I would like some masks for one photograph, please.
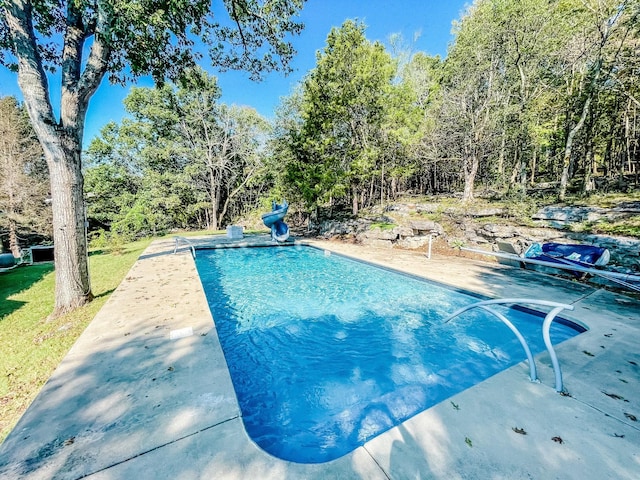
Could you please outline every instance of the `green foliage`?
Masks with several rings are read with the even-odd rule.
[[[20,247],[18,238],[35,232],[46,237],[51,234],[50,219],[50,210],[45,201],[49,192],[47,168],[42,156],[42,150],[37,141],[25,110],[14,97],[0,97],[0,240],[6,240],[15,255]]]
[[[268,70],[287,69],[294,51],[287,37],[302,30],[302,25],[292,20],[301,8],[304,0],[275,0],[264,2],[249,0],[226,0],[221,4],[230,16],[227,21],[219,22],[219,14],[214,20],[210,0],[135,1],[121,0],[95,1],[42,1],[0,2],[0,63],[17,72],[19,84],[51,175],[51,187],[53,235],[57,250],[56,314],[76,308],[88,299],[90,292],[83,225],[85,206],[79,187],[83,186],[81,146],[88,103],[106,75],[113,82],[122,82],[149,74],[160,87],[166,79],[177,80],[194,67],[201,56],[201,49],[194,47],[196,37],[209,47],[213,64],[223,69],[231,68],[248,70],[255,79]],[[46,71],[61,73],[59,96],[51,91]],[[60,98],[59,109],[52,105],[51,98]],[[217,227],[217,217],[211,222]]]
[[[533,199],[527,198],[525,199],[510,199],[504,202],[505,215],[516,221],[519,224],[532,226],[532,216],[539,208],[539,203]]]
[[[121,233],[162,231],[172,228],[218,226],[272,198],[286,198],[309,210],[321,206],[356,209],[392,199],[402,194],[449,193],[464,189],[465,199],[470,200],[479,181],[499,197],[507,194],[509,215],[524,221],[534,202],[529,199],[538,181],[555,185],[561,178],[568,131],[578,121],[587,96],[594,96],[584,130],[576,137],[570,158],[572,176],[596,175],[599,185],[612,185],[617,176],[623,189],[636,180],[623,174],[631,171],[635,157],[630,146],[638,142],[638,131],[627,127],[639,121],[633,98],[640,98],[636,45],[639,32],[633,15],[639,0],[626,2],[602,1],[599,10],[580,0],[549,2],[545,0],[484,0],[471,5],[454,27],[456,36],[445,59],[420,53],[401,52],[394,59],[381,43],[367,40],[365,24],[350,20],[329,32],[324,48],[317,54],[316,66],[281,105],[273,129],[247,109],[236,109],[219,104],[220,91],[216,80],[199,69],[184,69],[174,83],[153,89],[133,89],[126,102],[132,118],[107,127],[89,149],[91,168],[105,162],[125,168],[121,172],[104,170],[87,182],[107,193],[89,202],[90,217],[118,228]],[[253,2],[229,2],[240,21],[253,22]],[[175,20],[154,12],[149,32],[172,31]],[[232,152],[207,157],[207,151],[220,152],[229,131],[243,131]],[[124,22],[142,17],[143,6],[122,6]],[[286,15],[302,3],[281,1],[268,6]],[[155,171],[144,184],[153,193],[142,195],[139,191],[148,172]],[[603,19],[610,19],[610,37],[598,36],[605,33]],[[240,39],[220,24],[220,31],[230,39]],[[598,69],[616,78],[595,75]],[[141,69],[153,69],[154,59]]]
[[[452,248],[458,249],[458,250],[466,246],[466,242],[462,239],[452,239],[450,243]]]
[[[383,231],[386,231],[391,230],[397,226],[393,223],[385,222],[374,222],[370,224],[370,229],[379,229]]]
[[[85,195],[87,206],[87,215],[89,219],[94,219],[103,224],[109,225],[116,220],[121,211],[127,207],[131,197],[136,195],[142,184],[140,177],[128,170],[126,166],[119,166],[117,162],[112,163],[103,163],[94,167],[87,169],[85,173]],[[92,147],[97,142],[92,142]]]
[[[168,84],[158,88],[134,88],[125,100],[126,109],[134,119],[125,120],[121,125],[109,124],[103,131],[103,137],[93,141],[88,152],[93,165],[86,173],[85,189],[94,194],[90,206],[90,216],[110,226],[114,232],[127,238],[158,233],[176,228],[216,228],[236,214],[249,210],[270,184],[269,174],[264,172],[264,160],[267,155],[265,140],[271,126],[254,110],[247,107],[231,107],[218,103],[220,92],[216,79],[199,68],[188,71],[177,85]]]
[[[209,0],[150,2],[133,2],[126,0],[117,0],[106,2],[74,2],[45,0],[34,3],[32,19],[35,30],[42,41],[40,52],[46,69],[53,70],[62,64],[62,42],[51,41],[58,33],[67,30],[67,22],[73,19],[79,23],[86,37],[99,39],[106,52],[107,68],[111,81],[121,83],[147,74],[160,84],[167,78],[177,80],[185,69],[195,66],[201,55],[194,47],[194,36],[199,37],[209,51],[212,62],[222,69],[246,70],[256,79],[269,70],[289,70],[289,63],[295,53],[288,36],[298,34],[304,26],[293,20],[306,0],[278,0],[267,2],[257,2],[249,0],[229,0],[224,2],[225,8],[213,14]],[[14,61],[15,48],[8,33],[6,15],[0,15],[0,63],[16,69]]]
[[[115,232],[106,231],[102,229],[92,232],[89,242],[91,248],[95,250],[107,251],[113,254],[119,254],[123,253],[124,246],[128,240],[126,237]]]
[[[626,236],[640,238],[640,216],[637,215],[632,217],[624,219],[624,221],[610,221],[604,222],[604,221],[593,224],[588,224],[584,226],[585,230],[595,234],[600,234]]]
[[[395,159],[404,155],[404,150],[413,138],[418,120],[407,84],[394,84],[398,65],[378,42],[373,43],[366,40],[364,24],[348,20],[339,28],[333,28],[328,35],[325,48],[317,54],[317,65],[306,77],[294,102],[288,106],[287,117],[281,120],[289,125],[280,138],[280,150],[287,160],[284,177],[286,183],[295,184],[302,200],[312,207],[331,201],[345,201],[350,198],[355,212],[361,197],[365,192],[368,182],[379,176],[384,183],[384,175],[409,175],[413,168]]]

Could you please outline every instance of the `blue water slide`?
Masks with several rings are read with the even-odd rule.
[[[287,225],[283,220],[288,210],[288,204],[285,199],[281,205],[280,205],[275,202],[272,203],[272,211],[262,215],[262,220],[265,226],[271,229],[271,236],[274,241],[281,242],[285,242],[289,237],[289,229]]]

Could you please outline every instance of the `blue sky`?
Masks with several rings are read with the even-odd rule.
[[[370,41],[378,40],[387,45],[390,36],[399,32],[414,51],[422,51],[432,55],[446,56],[447,47],[452,39],[451,30],[452,21],[459,19],[469,0],[308,0],[299,19],[306,25],[301,35],[293,39],[294,46],[298,52],[292,64],[294,72],[285,77],[282,73],[273,73],[266,76],[264,81],[257,83],[249,80],[247,73],[229,72],[219,73],[209,67],[205,57],[202,66],[218,77],[222,92],[222,101],[229,104],[250,105],[265,117],[272,118],[281,97],[288,95],[305,74],[315,66],[316,52],[324,47],[326,38],[331,28],[340,25],[347,19],[360,19],[367,26],[366,35]],[[87,113],[84,142],[85,146],[97,135],[102,127],[110,121],[120,122],[125,115],[122,101],[128,93],[131,85],[124,87],[111,85],[105,79],[92,99]],[[16,75],[0,66],[0,96],[11,95],[21,98]],[[150,80],[141,78],[136,85],[151,86]],[[52,91],[60,89],[52,81]],[[52,94],[55,110],[56,106],[56,97]],[[218,0],[213,5],[220,5]]]

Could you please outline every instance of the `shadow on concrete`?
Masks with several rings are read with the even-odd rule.
[[[233,401],[223,401],[208,392],[215,391],[215,382],[227,374],[224,361],[212,355],[194,355],[195,350],[215,352],[217,341],[215,333],[200,332],[189,338],[170,340],[165,329],[160,325],[150,327],[133,325],[124,333],[128,338],[127,343],[118,342],[115,338],[107,339],[92,352],[70,352],[43,388],[38,397],[0,447],[0,477],[4,473],[10,478],[79,478],[144,453],[237,415]],[[183,384],[185,388],[174,388],[178,384]],[[194,375],[199,381],[193,382]]]
[[[173,250],[168,250],[166,251],[158,252],[147,254],[143,254],[137,259],[140,260],[145,260],[154,258],[161,257],[174,254]],[[189,247],[180,247],[175,253],[181,253],[189,250]]]

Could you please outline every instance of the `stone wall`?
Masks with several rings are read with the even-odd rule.
[[[472,245],[495,244],[499,241],[511,243],[517,253],[523,253],[532,243],[539,242],[576,243],[594,245],[606,248],[610,251],[611,257],[610,264],[629,267],[633,270],[640,271],[640,239],[628,237],[587,234],[577,233],[542,227],[535,228],[515,226],[501,225],[491,223],[479,226],[469,226],[465,236],[466,240]]]
[[[314,226],[321,236],[328,238],[334,237],[349,238],[362,244],[385,248],[421,249],[428,245],[430,238],[445,242],[451,247],[464,246],[490,248],[497,252],[497,241],[512,243],[517,253],[522,253],[534,242],[578,243],[595,245],[609,249],[611,256],[610,265],[633,273],[640,272],[640,238],[587,234],[571,232],[568,228],[574,222],[597,221],[619,219],[640,214],[640,204],[636,203],[619,205],[615,208],[546,206],[531,217],[538,226],[530,227],[494,221],[506,212],[499,208],[479,208],[462,210],[458,207],[447,207],[434,203],[419,204],[394,204],[376,212],[369,218],[326,221]],[[444,219],[443,224],[418,218],[421,213],[439,213]]]

